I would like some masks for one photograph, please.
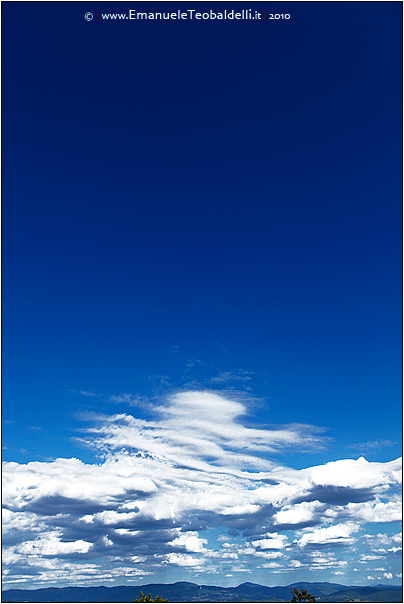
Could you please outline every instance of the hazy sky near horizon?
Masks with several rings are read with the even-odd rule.
[[[330,581],[348,584],[401,583],[401,342],[402,2],[180,2],[62,2],[3,4],[3,510],[3,587],[33,587],[185,580],[229,586],[249,581],[272,585],[301,580]],[[194,10],[217,15],[212,19],[102,19],[108,13],[127,15],[129,10],[151,13]],[[262,19],[218,19],[219,12],[248,10]],[[291,18],[270,19],[271,11]]]

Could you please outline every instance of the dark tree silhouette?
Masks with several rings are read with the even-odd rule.
[[[301,591],[297,588],[292,588],[292,598],[291,602],[316,602],[315,597],[308,593],[306,589],[302,589]]]

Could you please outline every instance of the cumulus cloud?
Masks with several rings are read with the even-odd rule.
[[[186,554],[169,553],[162,557],[164,562],[168,562],[168,563],[177,565],[178,566],[185,566],[198,567],[202,564],[199,558]]]
[[[252,545],[257,548],[262,550],[275,549],[283,549],[288,539],[285,535],[278,535],[278,533],[274,533],[269,535],[268,533],[267,538],[254,541],[252,541]]]
[[[298,525],[310,523],[315,517],[317,511],[322,508],[322,504],[318,501],[311,501],[309,502],[304,502],[291,506],[285,506],[284,509],[278,512],[274,516],[274,524],[294,525]]]
[[[31,541],[27,541],[19,545],[14,549],[18,553],[25,554],[44,555],[48,556],[64,554],[81,553],[87,553],[93,545],[92,543],[80,540],[64,542],[60,540],[62,533],[57,531],[51,531]]]
[[[368,522],[376,522],[381,523],[387,522],[400,521],[402,517],[402,511],[401,500],[398,495],[393,495],[389,501],[383,501],[380,497],[376,497],[375,501],[366,502],[358,504],[356,503],[348,503],[347,508],[348,512],[355,518],[360,518]]]
[[[321,446],[321,430],[302,424],[261,428],[251,427],[243,421],[247,410],[243,400],[208,392],[187,391],[175,394],[156,406],[154,420],[139,419],[131,415],[94,416],[83,441],[94,449],[101,461],[91,464],[73,458],[23,464],[8,462],[3,465],[4,536],[5,584],[46,585],[53,581],[71,583],[73,577],[82,584],[116,580],[120,577],[139,578],[169,568],[188,568],[194,572],[231,574],[249,572],[252,564],[276,573],[299,568],[334,569],[338,572],[348,563],[331,552],[336,548],[349,549],[361,536],[362,527],[371,522],[392,522],[399,516],[399,500],[394,491],[401,477],[401,460],[385,463],[367,462],[364,458],[337,461],[300,470],[286,467],[269,459],[272,453]],[[380,536],[379,545],[385,545],[386,555],[394,555],[399,542],[395,537],[385,543]],[[222,532],[219,537],[212,540],[211,531]]]
[[[359,525],[352,523],[347,523],[328,527],[315,529],[314,531],[306,533],[302,536],[298,542],[299,547],[304,547],[308,545],[331,544],[339,543],[340,544],[350,544],[355,541],[351,535],[359,529]]]
[[[190,531],[181,534],[172,541],[168,543],[174,547],[179,547],[184,549],[190,552],[201,552],[205,551],[205,546],[209,541],[206,539],[200,538],[196,531]]]

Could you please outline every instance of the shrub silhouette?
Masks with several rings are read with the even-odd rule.
[[[148,603],[151,602],[164,603],[168,602],[168,600],[161,596],[157,596],[153,599],[150,592],[147,596],[141,591],[140,594],[140,598],[137,598],[133,601],[136,602]]]

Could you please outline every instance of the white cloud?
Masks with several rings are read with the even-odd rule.
[[[91,518],[91,522],[98,521],[106,525],[117,525],[126,522],[130,522],[136,518],[137,512],[119,512],[111,510],[106,511],[94,514]]]
[[[245,427],[237,419],[245,413],[245,408],[241,403],[210,392],[183,392],[170,397],[167,403],[155,409],[161,414],[161,422],[149,422],[137,420],[131,416],[123,414],[101,419],[100,427],[93,429],[91,433],[101,435],[95,442],[101,448],[133,449],[134,445],[140,450],[146,451],[150,454],[160,456],[173,463],[185,463],[189,466],[205,471],[217,470],[219,463],[222,471],[235,472],[235,466],[254,466],[258,469],[271,469],[274,464],[264,460],[258,454],[252,455],[246,451],[263,452],[294,445],[318,444],[321,440],[314,435],[314,428],[298,425],[282,429],[265,430]],[[209,464],[206,459],[212,460]]]
[[[276,562],[270,562],[268,563],[267,563],[260,565],[260,568],[272,568],[270,569],[277,568],[281,568],[281,564],[280,564]]]
[[[186,551],[193,552],[202,552],[206,551],[205,546],[208,542],[208,540],[200,537],[196,531],[189,531],[189,532],[181,534],[173,540],[167,544],[172,546],[184,548]]]
[[[53,555],[79,553],[87,553],[92,546],[92,543],[80,540],[69,542],[63,542],[60,540],[61,532],[53,531],[39,537],[32,541],[25,542],[21,544],[16,548],[16,552],[23,554],[46,555]]]
[[[46,530],[46,523],[43,521],[39,521],[36,514],[27,512],[14,512],[8,509],[4,508],[2,512],[2,531],[3,537],[9,534],[17,531],[21,533],[26,531],[35,532],[41,532]]]
[[[399,480],[400,460],[387,463],[370,463],[365,460],[343,460],[300,470],[285,467],[268,459],[271,452],[293,447],[300,451],[308,443],[316,447],[321,441],[313,427],[298,425],[267,429],[251,428],[241,422],[246,409],[242,402],[210,392],[183,392],[172,396],[157,408],[155,421],[141,420],[126,414],[94,418],[85,441],[104,456],[102,462],[91,464],[75,459],[57,459],[51,462],[5,463],[3,467],[4,535],[4,560],[7,582],[18,576],[32,585],[46,585],[50,581],[69,581],[72,575],[83,584],[102,580],[114,581],[119,569],[132,568],[130,576],[147,576],[163,564],[205,570],[212,561],[211,572],[220,572],[223,564],[239,563],[231,572],[251,572],[246,568],[253,560],[276,572],[288,567],[290,556],[304,568],[338,568],[344,562],[319,554],[305,562],[304,556],[318,546],[351,546],[354,540],[353,534],[368,522],[394,520],[398,516],[399,500],[390,490]],[[211,550],[203,533],[205,526],[229,531],[234,538],[222,535],[217,538],[218,550]],[[297,540],[289,539],[282,531],[300,529]],[[398,536],[385,542],[379,537],[379,545],[400,544]],[[102,567],[99,556],[109,556],[109,565]],[[27,575],[27,566],[36,571],[35,575]],[[64,556],[72,560],[66,567]]]
[[[402,520],[402,507],[401,498],[397,495],[392,495],[390,501],[383,501],[377,496],[374,501],[370,501],[361,503],[349,503],[347,506],[347,510],[354,519],[361,519],[370,522],[378,522],[380,523],[398,521]]]
[[[397,543],[401,545],[402,541],[402,532],[391,534],[384,533],[372,534],[365,534],[364,537],[369,542],[369,546],[391,545],[393,543]],[[350,508],[349,504],[347,507]]]
[[[393,574],[391,572],[387,572],[383,573],[383,575],[384,578],[389,580],[393,578]]]
[[[162,557],[164,561],[168,562],[169,564],[173,564],[179,566],[184,566],[193,567],[200,566],[201,562],[199,558],[194,557],[190,555],[184,554],[171,553]]]
[[[379,555],[369,555],[361,554],[359,562],[362,563],[375,560],[378,560],[382,557]]]
[[[122,496],[131,491],[140,491],[146,495],[156,491],[157,487],[151,479],[140,476],[134,471],[135,460],[127,458],[123,464],[116,459],[108,459],[102,465],[86,464],[77,459],[57,459],[51,462],[30,462],[26,465],[13,462],[6,462],[3,466],[3,504],[9,508],[16,510],[21,509],[43,497],[64,497],[69,499],[102,501],[106,505],[117,497]]]
[[[319,485],[330,485],[338,487],[363,488],[386,485],[387,486],[393,482],[401,483],[401,460],[386,463],[368,462],[365,458],[361,457],[356,460],[341,460],[334,462],[330,462],[322,466],[310,468],[306,471],[313,483]]]
[[[315,512],[323,505],[317,501],[312,501],[310,502],[305,502],[292,506],[286,506],[282,511],[278,512],[274,515],[274,520],[275,524],[289,524],[291,525],[309,522],[313,519]]]
[[[274,533],[272,534],[268,534],[268,538],[252,541],[252,545],[262,550],[277,549],[283,549],[288,541],[287,537],[284,535],[278,535],[278,533]]]
[[[283,554],[279,551],[262,551],[258,550],[254,553],[258,556],[261,557],[268,559],[270,559],[282,557]]]
[[[337,543],[350,544],[354,542],[354,538],[350,535],[359,529],[359,526],[353,523],[346,523],[328,527],[316,529],[312,532],[305,533],[298,542],[299,547],[304,547],[313,544],[333,544]]]

